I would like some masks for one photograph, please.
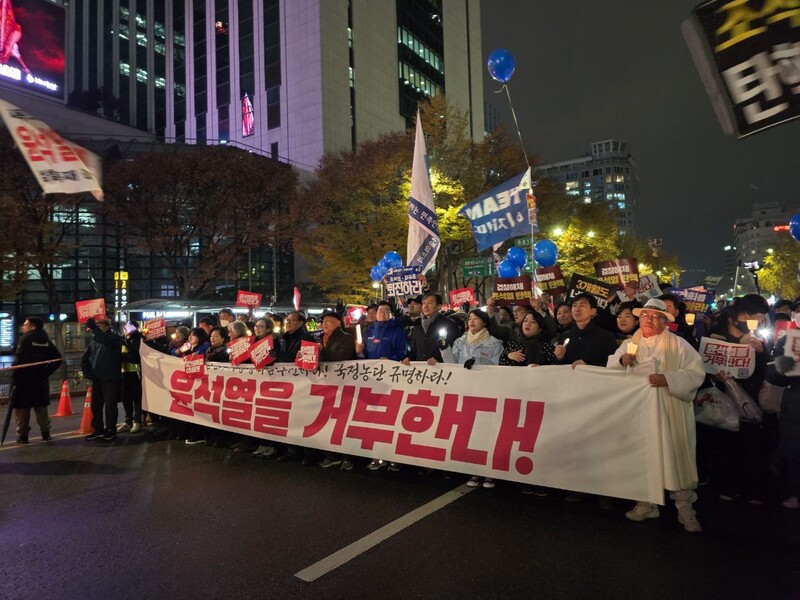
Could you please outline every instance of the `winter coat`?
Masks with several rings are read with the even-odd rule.
[[[378,359],[385,358],[400,361],[406,357],[407,351],[407,340],[402,321],[398,318],[376,322],[367,329],[364,336],[362,356],[368,359]]]
[[[62,365],[60,361],[42,365],[13,370],[13,382],[14,386],[11,399],[14,408],[26,408],[48,406],[50,398],[48,377]],[[61,359],[61,355],[49,339],[46,331],[39,329],[33,329],[22,336],[18,343],[15,355],[14,366],[55,359]]]
[[[82,358],[82,370],[85,378],[95,381],[119,381],[121,377],[121,356],[122,338],[111,328],[105,333],[95,325],[91,327],[93,337]]]
[[[292,333],[284,332],[276,346],[277,354],[277,358],[276,362],[294,363],[297,355],[301,348],[302,341],[312,342],[316,341],[312,335],[306,330],[305,325]]]
[[[560,361],[556,361],[556,364],[571,364],[579,360],[583,360],[589,365],[605,367],[609,356],[616,352],[617,346],[614,334],[609,331],[598,326],[591,320],[582,330],[576,324],[566,332],[558,336],[558,343],[562,345],[565,339],[570,339],[564,358]]]
[[[794,460],[800,460],[800,376],[789,377],[781,374],[775,370],[774,363],[770,363],[766,372],[766,380],[775,385],[785,387],[781,401],[781,410],[779,416],[779,436],[778,453],[784,457]],[[786,338],[782,337],[778,342],[773,353],[774,357],[784,356]]]
[[[468,334],[465,334],[456,340],[451,348],[444,348],[441,353],[444,360],[443,362],[461,364],[468,360],[474,359],[476,365],[498,365],[500,357],[503,351],[503,345],[501,341],[490,335],[480,342],[475,344],[471,344],[467,343]]]
[[[543,338],[544,333],[541,333],[530,337],[518,336],[513,340],[508,341],[504,345],[504,351],[500,358],[499,364],[507,366],[525,366],[533,364],[540,365],[550,365],[555,364],[554,348],[550,343]],[[508,354],[517,351],[522,351],[525,356],[525,362],[517,362],[509,358]]]
[[[430,324],[426,333],[423,327],[421,318],[416,324],[412,332],[412,351],[409,359],[419,361],[427,361],[429,358],[433,358],[440,362],[443,362],[440,346],[440,330],[444,330],[444,338],[448,346],[452,346],[455,342],[462,334],[454,323],[441,314],[437,314]]]
[[[319,360],[322,362],[331,361],[344,361],[353,359],[355,356],[355,341],[353,336],[340,329],[336,329],[329,337],[326,344],[321,343]]]
[[[229,357],[226,345],[224,344],[220,346],[215,348],[210,346],[206,351],[205,356],[205,362],[229,362]]]

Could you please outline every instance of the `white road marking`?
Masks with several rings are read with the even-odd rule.
[[[15,439],[15,435],[13,431],[9,431],[8,436],[4,444],[0,449],[2,451],[24,448],[30,446],[23,444],[16,444]],[[53,434],[52,439],[71,439],[88,435],[74,432],[63,432],[61,433]],[[41,437],[30,438],[30,443],[41,442]]]
[[[426,504],[410,512],[304,569],[295,574],[296,577],[307,582],[311,582],[343,565],[354,558],[364,553],[387,539],[462,497],[475,489],[463,484]]]

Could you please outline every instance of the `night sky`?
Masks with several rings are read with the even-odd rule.
[[[630,141],[639,176],[638,234],[663,239],[665,253],[677,254],[686,272],[681,284],[700,284],[705,275],[723,275],[722,247],[732,243],[733,221],[750,215],[754,202],[777,201],[794,212],[800,212],[800,118],[741,140],[723,133],[679,29],[698,0],[567,0],[558,2],[539,0],[494,0],[482,2],[482,40],[484,63],[491,51],[502,46],[510,50],[518,62],[509,87],[527,150],[546,163],[575,158],[591,151],[590,142],[614,138]],[[498,108],[502,123],[513,128],[506,96],[492,93],[501,87],[485,71],[484,99]]]

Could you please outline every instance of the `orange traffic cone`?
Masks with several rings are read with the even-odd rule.
[[[59,417],[73,415],[70,392],[67,380],[64,380],[61,391],[58,409],[54,416]]]
[[[77,433],[84,435],[90,434],[95,430],[92,426],[93,414],[91,406],[92,400],[92,388],[90,385],[87,389],[81,423],[80,429]]]

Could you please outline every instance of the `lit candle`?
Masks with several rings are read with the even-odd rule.
[[[569,344],[570,340],[570,338],[566,338],[563,343],[564,348],[565,347]]]
[[[637,344],[632,342],[628,342],[627,347],[627,354],[635,356],[637,352],[638,346]]]
[[[748,319],[747,322],[747,327],[751,334],[755,334],[756,329],[757,329],[759,321],[756,319]]]
[[[362,344],[362,333],[360,324],[356,324],[356,334],[357,342],[358,344]]]
[[[685,318],[687,325],[692,326],[694,325],[696,316],[694,313],[686,313]]]

